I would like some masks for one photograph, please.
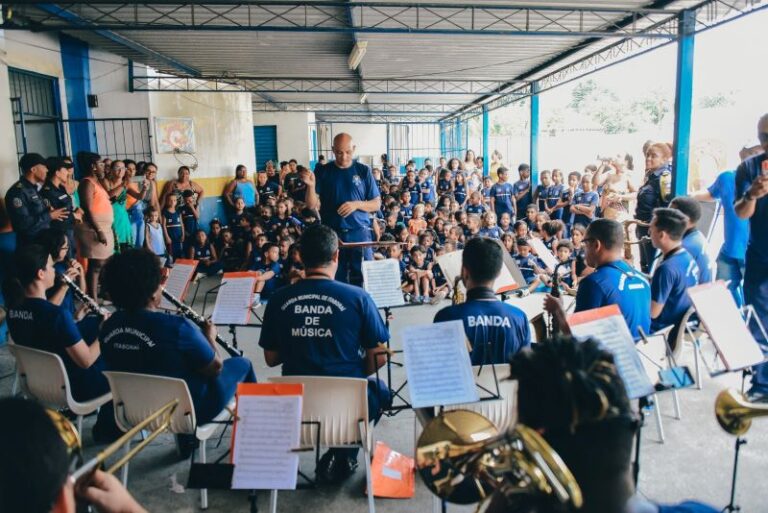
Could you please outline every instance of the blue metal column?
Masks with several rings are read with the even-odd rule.
[[[681,12],[678,27],[678,48],[677,55],[674,142],[673,167],[672,174],[672,191],[674,196],[686,195],[688,191],[688,179],[689,175],[692,104],[695,28],[695,11],[688,10]]]
[[[390,152],[390,124],[386,122],[386,154],[388,159],[391,159]],[[384,170],[382,170],[383,174]]]
[[[444,122],[440,121],[439,124],[440,156],[445,158],[446,154],[446,134]]]
[[[534,81],[531,85],[532,96],[530,98],[530,157],[531,175],[530,179],[533,186],[538,183],[538,161],[540,121],[539,96],[539,83]]]
[[[484,177],[489,174],[489,135],[490,131],[489,120],[489,113],[487,105],[483,105],[482,124],[482,146],[483,168],[482,172]]]
[[[61,53],[62,67],[64,76],[68,119],[87,119],[92,117],[87,101],[87,97],[91,92],[91,85],[89,63],[89,48],[87,44],[79,40],[61,33],[59,38]],[[73,156],[82,151],[98,152],[97,141],[95,135],[95,128],[92,122],[69,123],[70,140],[71,146],[70,150]],[[66,152],[66,148],[62,148],[61,152]]]
[[[460,151],[461,139],[461,123],[457,118],[454,123],[454,131],[452,139],[451,157],[456,157]]]

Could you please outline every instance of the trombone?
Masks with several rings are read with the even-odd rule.
[[[98,453],[98,455],[76,469],[71,476],[74,482],[77,482],[85,476],[89,476],[97,468],[135,437],[141,431],[153,424],[159,423],[155,429],[144,439],[106,470],[108,474],[113,474],[128,462],[155,438],[170,428],[173,414],[179,403],[179,399],[174,399],[163,406],[125,433],[120,438]],[[81,439],[76,428],[66,417],[56,410],[48,409],[47,412],[65,444],[70,455],[79,453],[82,449]]]
[[[719,424],[725,431],[733,435],[741,436],[747,433],[751,426],[752,418],[763,416],[768,416],[768,405],[762,404],[757,404],[749,402],[744,395],[734,389],[725,389],[718,394],[715,404],[715,414]]]

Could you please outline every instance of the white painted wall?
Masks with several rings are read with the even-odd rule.
[[[378,163],[380,155],[387,153],[387,133],[385,124],[361,124],[339,123],[332,123],[333,137],[340,133],[347,133],[352,136],[356,149],[356,156],[374,156],[374,163]]]
[[[0,196],[4,196],[8,187],[14,183],[18,176],[18,171],[16,160],[16,149],[14,137],[14,128],[10,101],[0,101],[0,134],[4,134],[0,137]],[[0,30],[0,98],[6,99],[10,96],[9,92],[10,90],[7,69],[7,42],[4,36],[6,31]]]
[[[150,118],[149,92],[129,92],[128,75],[128,60],[110,53],[95,49],[91,47],[89,51],[91,84],[91,93],[97,95],[100,106],[91,109],[93,116],[97,118],[135,117]],[[143,74],[145,67],[135,64],[135,72]]]
[[[308,166],[310,158],[309,124],[314,122],[314,113],[292,112],[253,112],[253,126],[272,125],[277,126],[277,139],[278,161],[286,161],[294,158],[302,165]]]

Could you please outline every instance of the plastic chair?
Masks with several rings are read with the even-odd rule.
[[[193,434],[200,443],[198,450],[200,463],[206,463],[206,443],[214,434],[219,426],[231,419],[232,413],[226,408],[208,424],[197,425],[193,403],[189,390],[184,380],[160,376],[125,372],[105,371],[104,374],[109,382],[114,400],[115,420],[120,430],[127,431],[173,399],[178,399],[179,403],[173,414],[169,431],[174,434]],[[207,489],[201,489],[201,509],[207,509],[208,505]],[[127,462],[122,470],[122,482],[127,486],[129,464]],[[152,430],[156,429],[161,421],[159,418],[155,423],[147,427]],[[130,449],[130,442],[125,447],[126,454]]]
[[[689,319],[696,312],[692,306],[684,315],[680,323],[680,328],[674,341],[670,341],[670,346],[672,350],[672,355],[676,361],[681,358],[687,334],[688,340],[692,344],[694,352],[694,360],[696,388],[700,390],[702,389],[700,370],[701,348],[698,337],[700,332],[698,326]]]
[[[496,375],[498,382],[500,399],[482,400],[478,402],[445,406],[444,411],[460,409],[473,411],[486,417],[495,425],[500,432],[504,432],[517,421],[517,380],[509,380],[509,365],[496,365]],[[473,376],[478,387],[482,387],[479,391],[480,397],[487,397],[491,394],[496,394],[496,384],[492,365],[473,366]]]
[[[300,444],[302,448],[337,447],[356,447],[363,448],[367,483],[369,513],[375,513],[371,468],[371,462],[373,426],[369,423],[368,414],[367,380],[358,378],[321,377],[314,376],[285,376],[268,378],[270,382],[281,383],[304,383],[304,392],[302,404],[302,424]]]
[[[82,424],[84,416],[89,415],[97,410],[112,399],[112,395],[108,393],[85,402],[78,402],[72,397],[70,383],[62,359],[56,354],[11,343],[9,349],[16,359],[18,379],[25,394],[43,403],[60,409],[67,408],[77,415],[77,424],[78,434],[82,437]]]

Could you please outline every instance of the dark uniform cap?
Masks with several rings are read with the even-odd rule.
[[[36,166],[41,164],[46,166],[46,159],[41,155],[37,153],[27,153],[20,158],[19,164],[23,172],[27,172],[32,168]]]
[[[72,162],[68,161],[61,157],[51,157],[46,160],[46,164],[50,172],[51,171],[55,171],[64,168],[70,169],[74,167]]]

